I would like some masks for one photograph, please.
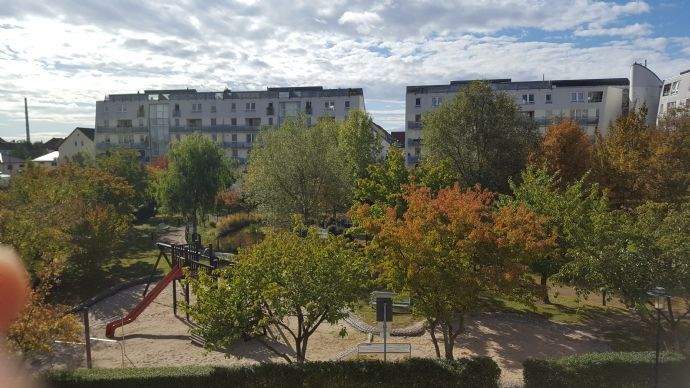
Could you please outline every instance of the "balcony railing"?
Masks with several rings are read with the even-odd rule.
[[[421,122],[411,121],[407,121],[407,129],[420,129],[422,128],[422,124]]]
[[[147,148],[147,143],[115,143],[105,142],[101,142],[96,144],[96,148],[100,150],[104,150],[116,148],[131,149],[135,149],[139,150],[140,149],[142,150]]]
[[[407,145],[411,147],[421,146],[421,139],[407,139]]]
[[[148,133],[148,127],[110,127],[96,126],[96,132],[101,133]]]
[[[234,141],[236,142],[224,142],[222,143],[224,147],[231,148],[251,148],[253,144],[252,142],[240,142]]]
[[[257,132],[261,128],[260,126],[242,125],[232,125],[220,124],[222,125],[200,126],[176,126],[170,127],[170,132],[194,132],[198,131],[205,132]]]
[[[414,164],[418,163],[420,158],[419,157],[418,155],[408,155],[407,158],[407,163],[410,164]]]
[[[558,116],[554,116],[552,117],[542,117],[534,118],[534,122],[540,126],[546,126],[558,123],[562,121],[571,120],[581,125],[587,126],[588,125],[599,125],[599,117],[572,118],[565,116],[564,117]]]

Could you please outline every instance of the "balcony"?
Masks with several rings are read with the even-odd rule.
[[[407,139],[407,146],[412,147],[422,146],[421,145],[421,139]]]
[[[146,143],[114,143],[103,142],[95,144],[98,150],[104,150],[120,148],[121,149],[126,149],[145,150],[147,147]]]
[[[420,159],[418,155],[408,155],[406,159],[408,164],[416,164],[418,163]]]
[[[197,131],[206,132],[258,132],[261,128],[260,126],[240,125],[234,125],[220,124],[222,125],[200,126],[176,126],[170,127],[170,132],[178,132],[182,133],[187,132],[199,132]]]
[[[405,128],[412,130],[417,130],[422,128],[422,124],[421,122],[411,121],[407,121],[407,127]]]
[[[234,141],[236,142],[223,142],[223,147],[230,148],[251,148],[253,144],[252,142],[240,142]]]
[[[539,126],[547,126],[561,122],[567,120],[571,120],[583,126],[594,125],[599,125],[599,117],[572,118],[570,117],[552,116],[554,117],[542,117],[534,118],[534,122]]]
[[[181,117],[181,114],[180,110],[173,110],[172,115],[174,117],[179,117],[177,118]]]
[[[96,133],[103,133],[124,134],[137,133],[148,134],[148,127],[112,127],[96,126]]]

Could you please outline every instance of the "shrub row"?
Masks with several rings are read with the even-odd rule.
[[[594,353],[547,360],[529,359],[523,362],[525,388],[562,387],[582,387],[586,388],[603,387],[649,387],[654,386],[654,376],[655,352],[612,352],[608,353]],[[660,358],[659,375],[659,387],[685,387],[690,386],[690,363],[681,354],[673,353],[662,353]]]
[[[250,225],[259,221],[258,217],[251,213],[237,213],[222,218],[218,221],[216,226],[217,230],[217,235],[221,238],[227,236],[240,230]]]
[[[485,357],[463,359],[450,362],[431,359],[412,359],[396,362],[365,361],[311,362],[303,364],[268,363],[237,367],[192,366],[184,367],[106,369],[81,369],[73,371],[52,372],[45,375],[46,382],[53,388],[79,388],[96,386],[100,388],[144,388],[197,387],[211,388],[220,387],[336,387],[425,387],[497,387],[500,374],[500,369],[494,361]]]

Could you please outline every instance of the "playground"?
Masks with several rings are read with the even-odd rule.
[[[190,341],[189,326],[182,314],[174,315],[172,305],[173,298],[172,285],[168,284],[136,320],[115,330],[115,342],[93,341],[91,350],[94,367],[148,366],[213,365],[233,365],[266,362],[285,362],[255,340],[244,341],[240,340],[225,352],[207,351]],[[608,350],[610,346],[596,334],[579,325],[556,323],[541,318],[509,313],[480,314],[469,321],[467,333],[459,337],[455,355],[459,357],[475,355],[490,355],[502,369],[502,381],[505,386],[511,386],[522,382],[521,362],[528,357],[547,357]],[[335,325],[322,324],[310,340],[309,360],[333,360],[341,357],[350,350],[368,341],[367,334],[361,332],[343,320]],[[116,317],[126,316],[142,299],[143,285],[139,285],[124,290],[89,307],[90,334],[95,338],[106,338],[106,325]],[[63,345],[51,361],[54,367],[70,367],[85,366],[84,346]],[[420,336],[410,337],[390,337],[390,343],[410,343],[412,357],[434,357],[434,348],[427,332]],[[339,332],[344,325],[347,329],[348,336],[341,338]],[[185,292],[177,286],[178,299],[182,300]],[[276,345],[287,346],[279,340]],[[374,342],[380,342],[378,337],[374,337]]]

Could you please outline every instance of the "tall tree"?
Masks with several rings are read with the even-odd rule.
[[[587,186],[584,181],[584,177],[562,188],[556,174],[552,175],[548,173],[546,169],[537,169],[529,166],[521,175],[519,185],[510,180],[512,196],[502,196],[500,200],[501,206],[509,205],[514,206],[522,204],[544,218],[546,228],[556,236],[556,244],[549,250],[539,252],[534,258],[530,265],[531,270],[540,275],[541,296],[544,303],[550,303],[548,291],[548,279],[557,274],[566,263],[572,259],[570,251],[585,244],[585,238],[591,231],[593,219],[603,212],[608,212],[608,203],[595,185]]]
[[[366,112],[359,110],[354,110],[349,113],[344,121],[339,125],[337,141],[342,157],[346,159],[352,172],[354,179],[364,178],[367,174],[367,170],[368,166],[376,162],[381,152],[381,144],[377,134],[373,130],[373,123],[371,118]]]
[[[198,220],[208,213],[213,209],[218,192],[232,183],[233,177],[230,163],[216,143],[198,133],[187,137],[173,146],[168,154],[168,167],[157,174],[154,191],[158,202],[171,212],[180,212],[192,226],[191,233],[196,234]]]
[[[403,194],[405,185],[409,184],[409,172],[406,167],[403,152],[393,147],[388,153],[383,163],[377,164],[371,164],[367,169],[367,176],[357,180],[355,191],[355,200],[361,203],[376,204],[381,204],[385,206],[402,206]]]
[[[493,193],[478,188],[462,190],[457,186],[441,189],[435,197],[427,187],[410,187],[406,197],[407,209],[400,219],[393,208],[388,208],[382,217],[371,213],[367,204],[354,209],[352,213],[356,220],[375,236],[370,247],[382,258],[380,269],[386,282],[395,290],[408,293],[414,301],[413,310],[426,318],[437,356],[441,355],[435,330],[441,329],[445,358],[452,359],[455,340],[465,329],[466,314],[482,307],[482,297],[501,295],[528,295],[530,282],[525,275],[526,262],[535,250],[547,249],[554,239],[542,226],[542,219],[523,206],[507,207],[497,212],[493,212]]]
[[[279,128],[264,129],[251,152],[245,183],[247,194],[268,221],[280,224],[288,224],[293,215],[298,214],[306,224],[319,224],[327,217],[348,209],[352,199],[353,176],[348,163],[341,153],[338,144],[338,124],[330,120],[322,120],[316,125],[308,126],[302,117],[285,123]]]
[[[448,159],[459,182],[466,187],[478,184],[491,190],[502,192],[506,190],[508,178],[517,175],[525,166],[530,148],[535,144],[538,135],[533,122],[520,112],[512,97],[502,92],[495,92],[488,83],[474,82],[461,89],[453,99],[422,118],[423,126],[422,132],[423,138],[422,154],[440,160]]]
[[[672,116],[657,128],[646,126],[644,112],[633,112],[626,116],[620,117],[611,127],[605,137],[599,137],[595,144],[593,156],[593,168],[594,176],[607,191],[614,206],[631,208],[648,201],[677,203],[687,201],[690,196],[690,151],[688,146],[690,142],[690,119],[683,117],[683,113],[679,111],[678,116]]]
[[[584,130],[575,122],[567,120],[556,124],[549,126],[535,153],[530,156],[530,161],[537,166],[543,166],[552,174],[557,173],[562,184],[567,184],[575,181],[579,179],[589,170],[592,144]]]
[[[124,179],[133,189],[135,193],[135,206],[141,206],[146,200],[148,189],[148,175],[146,170],[140,160],[137,151],[126,149],[118,149],[107,153],[98,157],[96,161],[98,168],[110,174]]]
[[[240,252],[235,265],[215,273],[218,278],[202,274],[198,280],[191,280],[197,302],[190,308],[191,314],[198,326],[192,330],[204,336],[208,348],[221,350],[245,335],[260,336],[267,332],[275,334],[276,329],[292,342],[284,344],[292,346],[294,352],[286,352],[264,340],[258,339],[262,344],[289,362],[306,362],[309,339],[322,323],[335,323],[346,316],[345,308],[352,308],[358,299],[364,296],[368,279],[368,267],[363,256],[355,246],[341,237],[329,236],[323,239],[313,229],[303,237],[287,231],[270,233],[261,243]]]

